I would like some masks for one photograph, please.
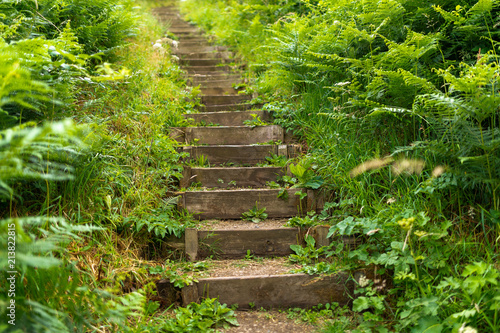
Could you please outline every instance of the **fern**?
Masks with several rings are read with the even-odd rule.
[[[41,179],[50,180],[63,180],[72,178],[71,172],[72,170],[70,157],[78,154],[77,148],[80,142],[77,136],[77,128],[69,119],[63,122],[48,124],[40,127],[36,127],[32,124],[28,124],[3,131],[0,131],[0,196],[9,197],[14,193],[9,183],[17,179],[24,179],[37,180]]]

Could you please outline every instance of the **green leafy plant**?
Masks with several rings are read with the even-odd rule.
[[[312,169],[312,162],[309,160],[302,160],[296,164],[289,164],[290,172],[296,177],[297,183],[293,186],[296,187],[316,189],[320,188],[324,181],[321,176],[315,174],[315,173]]]
[[[259,118],[261,117],[256,114],[251,114],[251,117],[253,117],[249,120],[244,120],[243,123],[244,125],[249,126],[252,128],[254,128],[260,126],[265,126],[270,125]]]
[[[316,212],[310,211],[312,212],[307,212],[307,215],[303,217],[296,216],[289,219],[285,225],[285,226],[290,227],[298,227],[306,229],[322,223],[322,221],[320,220],[318,215],[316,215]]]
[[[264,212],[266,211],[266,207],[264,207],[260,209],[258,208],[258,204],[256,201],[256,204],[249,211],[242,213],[242,219],[256,223],[258,223],[268,218],[268,214]]]
[[[216,298],[205,298],[200,304],[192,303],[185,308],[181,307],[174,310],[175,318],[168,321],[163,327],[166,331],[182,333],[187,332],[214,332],[219,328],[228,328],[231,326],[239,326],[234,311],[228,308],[226,304],[220,304]]]
[[[318,249],[316,247],[316,242],[313,236],[307,235],[305,238],[306,245],[303,247],[297,244],[290,245],[290,249],[296,253],[290,255],[290,261],[296,263],[304,265],[312,263],[318,263],[320,256],[324,255],[325,247],[322,247]]]

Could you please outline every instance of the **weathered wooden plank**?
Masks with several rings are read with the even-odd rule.
[[[241,79],[234,79],[230,78],[232,79],[222,79],[211,81],[200,81],[196,84],[191,81],[188,81],[188,84],[192,86],[197,86],[199,85],[201,89],[206,88],[212,87],[231,88],[238,85],[242,83],[244,81],[240,78]]]
[[[329,246],[333,242],[340,243],[344,243],[345,248],[349,248],[352,250],[356,248],[361,242],[357,238],[356,236],[334,236],[327,238],[328,233],[331,226],[325,225],[319,225],[321,226],[316,226],[312,228],[308,231],[311,236],[315,239],[317,248],[324,246]]]
[[[275,125],[268,126],[251,127],[247,126],[194,127],[176,128],[171,128],[170,132],[170,136],[177,141],[183,143],[191,143],[215,145],[246,145],[274,141],[283,141],[284,136],[282,127]]]
[[[263,121],[270,122],[272,121],[272,117],[270,112],[258,110],[251,111],[226,111],[205,113],[189,114],[185,114],[183,118],[189,119],[193,119],[194,122],[198,123],[213,124],[217,124],[221,126],[241,126],[245,120],[251,120],[253,115],[257,116]]]
[[[237,94],[239,95],[205,95],[201,97],[201,103],[207,106],[211,105],[232,104],[241,103],[245,101],[248,101],[252,99],[252,95]]]
[[[256,204],[260,210],[265,207],[269,218],[288,217],[299,215],[307,211],[307,203],[306,199],[301,200],[295,193],[300,191],[300,189],[288,189],[288,198],[278,198],[279,189],[240,189],[238,190],[190,191],[178,193],[183,197],[184,208],[188,210],[195,218],[202,219],[237,219],[241,218],[243,212],[250,211]]]
[[[191,74],[214,73],[214,74],[221,73],[225,73],[223,72],[229,73],[236,69],[230,66],[181,66],[187,73]]]
[[[229,259],[244,258],[248,253],[249,250],[252,255],[263,257],[278,256],[286,256],[292,253],[290,245],[301,243],[298,228],[281,228],[277,229],[254,229],[232,230],[218,230],[208,231],[202,230],[198,231],[199,246],[196,258],[201,259],[211,256],[222,259]]]
[[[308,189],[307,192],[308,202],[308,206],[311,211],[321,212],[324,206],[325,202],[325,194],[320,190],[316,190]]]
[[[222,46],[216,46],[212,45],[208,46],[194,45],[181,45],[180,42],[177,51],[176,49],[174,54],[181,53],[193,53],[204,52],[223,51],[227,51],[227,48]],[[190,33],[193,34],[195,33]]]
[[[201,93],[204,95],[236,95],[242,90],[240,89],[236,89],[233,87],[226,87],[228,88],[222,87],[212,87],[208,88],[200,88]]]
[[[210,165],[217,165],[225,163],[232,163],[240,165],[253,165],[264,162],[266,157],[271,156],[271,154],[287,156],[288,157],[295,156],[301,149],[299,145],[227,145],[223,146],[215,145],[208,145],[204,146],[188,146],[178,147],[178,151],[189,153],[189,157],[184,160],[196,160],[203,156],[205,157]]]
[[[346,272],[333,275],[320,277],[303,274],[296,274],[261,276],[227,277],[200,279],[197,284],[198,296],[193,292],[182,300],[184,304],[195,302],[204,297],[218,298],[221,303],[225,303],[229,305],[238,304],[238,309],[250,309],[250,303],[257,308],[262,307],[266,308],[277,307],[281,308],[298,307],[305,308],[327,303],[337,302],[341,306],[349,304],[353,295],[354,283]]]
[[[217,66],[218,64],[231,62],[221,57],[218,58],[206,59],[188,58],[184,58],[180,60],[180,64],[184,66],[213,66]],[[191,38],[189,41],[192,42]]]
[[[198,109],[203,112],[208,112],[229,111],[239,111],[250,110],[260,108],[262,108],[263,104],[253,104],[255,105],[249,104],[223,104],[225,105],[220,105],[200,106]]]
[[[219,187],[221,188],[238,186],[239,187],[264,187],[267,182],[276,181],[278,177],[284,174],[283,168],[277,167],[236,167],[232,168],[220,167],[214,167],[212,168],[185,168],[184,177],[181,182],[181,186],[185,188],[189,187],[193,183],[200,183],[204,187],[212,188]]]
[[[179,147],[179,150],[185,152],[189,153],[189,160],[196,160],[203,156],[206,158],[211,165],[216,165],[224,163],[247,164],[254,165],[265,161],[265,157],[269,156],[272,154],[277,154],[278,146],[274,145],[243,146],[239,145],[228,145],[224,146],[213,145],[209,146],[193,146]]]
[[[224,52],[220,51],[221,52],[196,52],[181,54],[181,57],[185,59],[225,59],[229,60],[234,58],[234,53],[228,51]],[[185,36],[187,37],[182,37],[183,41],[186,38],[198,38],[195,36]]]
[[[172,33],[175,34],[179,34],[196,33],[200,33],[204,32],[200,29],[194,26],[187,28],[178,28],[172,27],[168,30]]]
[[[210,83],[219,86],[220,83],[224,83],[228,82],[231,84],[228,86],[232,87],[232,85],[243,81],[239,74],[219,73],[221,74],[202,75],[192,76],[188,80],[193,84],[191,85],[196,85],[204,83]]]
[[[190,261],[194,261],[197,259],[199,250],[198,235],[198,230],[193,228],[186,228],[185,233],[185,253],[187,257]]]

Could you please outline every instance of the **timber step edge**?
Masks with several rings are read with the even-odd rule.
[[[252,95],[239,94],[237,95],[205,95],[201,96],[201,103],[205,105],[206,106],[213,105],[230,104],[234,104],[241,103],[246,101],[250,101],[252,99]]]
[[[164,238],[162,244],[162,250],[173,249],[183,252],[190,261],[202,260],[210,256],[220,259],[242,259],[247,257],[249,250],[251,255],[258,257],[269,257],[288,256],[291,252],[290,245],[298,244],[305,245],[305,236],[308,235],[314,238],[316,248],[328,246],[332,243],[342,243],[347,248],[354,250],[359,245],[363,243],[362,236],[341,236],[327,237],[331,226],[320,225],[308,228],[266,227],[265,221],[258,223],[247,222],[248,226],[229,229],[217,229],[217,224],[213,228],[203,229],[203,223],[197,228],[187,228],[181,238],[171,235]]]
[[[327,276],[299,274],[266,275],[206,278],[201,278],[196,282],[181,289],[180,299],[176,299],[179,293],[168,280],[161,280],[157,282],[158,296],[167,302],[173,299],[180,301],[184,307],[193,302],[199,302],[205,298],[218,298],[219,302],[230,305],[238,305],[238,310],[245,310],[253,308],[288,308],[293,307],[310,308],[316,305],[337,302],[340,306],[351,305],[354,298],[354,289],[357,281],[363,277],[374,278],[374,273],[368,269],[351,272],[341,272]]]
[[[169,136],[173,139],[180,143],[193,144],[191,143],[214,145],[249,145],[264,142],[283,142],[285,137],[283,128],[276,125],[271,125],[267,126],[259,126],[255,127],[247,126],[219,126],[197,127],[177,127],[170,128]]]
[[[251,187],[255,188],[260,187],[265,187],[267,182],[276,181],[280,177],[286,174],[285,168],[277,167],[223,167],[201,168],[185,166],[183,170],[183,177],[180,181],[180,188],[189,188],[193,183],[201,184],[202,187],[215,188],[230,188],[235,186],[242,187]]]
[[[269,218],[278,218],[291,217],[304,214],[311,211],[320,212],[324,202],[322,197],[312,190],[298,189],[285,189],[286,195],[281,194],[279,189],[238,189],[236,190],[185,191],[177,193],[180,197],[177,204],[179,209],[185,209],[196,218],[201,220],[206,219],[240,219],[243,213],[248,211],[256,206],[260,209],[265,208]],[[301,199],[299,195],[295,194],[299,192],[305,193],[307,195]]]
[[[268,122],[272,122],[272,112],[259,110],[252,111],[228,111],[214,112],[202,113],[184,114],[183,117],[188,120],[192,119],[193,122],[198,123],[213,124],[217,124],[221,126],[242,126],[244,121],[253,119],[252,115],[256,115],[258,117],[263,121]]]
[[[199,106],[198,109],[201,112],[208,112],[229,111],[243,111],[262,108],[264,104],[260,103],[262,104],[229,104],[215,105],[203,106]]]
[[[181,153],[184,152],[189,154],[189,156],[184,158],[184,162],[199,160],[202,156],[211,166],[230,163],[240,165],[254,165],[260,163],[266,162],[266,157],[273,155],[285,156],[288,158],[293,158],[301,154],[301,145],[227,145],[223,146],[215,145],[208,145],[204,146],[185,146],[177,147],[177,151]]]

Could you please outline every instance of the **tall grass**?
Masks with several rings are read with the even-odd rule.
[[[248,61],[258,90],[270,102],[264,108],[275,111],[276,123],[294,131],[308,149],[307,159],[322,177],[333,198],[328,205],[332,235],[363,235],[364,244],[349,254],[348,267],[375,265],[392,277],[394,284],[389,296],[378,293],[376,288],[363,286],[365,295],[355,302],[354,309],[361,314],[353,316],[352,328],[359,332],[396,330],[421,332],[432,329],[439,331],[497,331],[499,327],[494,300],[499,294],[497,283],[492,280],[498,276],[499,217],[498,210],[498,105],[498,46],[496,42],[498,7],[494,1],[449,1],[438,5],[425,1],[357,1],[287,2],[280,11],[269,12],[262,1],[212,1],[190,0],[183,3],[187,16],[209,31],[233,44]]]
[[[29,1],[4,3],[0,35],[1,87],[0,121],[3,129],[0,133],[0,218],[2,251],[7,249],[8,226],[15,225],[17,244],[16,279],[17,326],[1,326],[2,331],[57,332],[83,332],[89,330],[131,332],[158,330],[165,320],[150,318],[158,306],[147,300],[154,294],[149,273],[143,266],[146,260],[167,256],[169,252],[162,252],[162,239],[169,234],[180,236],[190,220],[189,214],[173,210],[175,202],[169,192],[176,189],[176,180],[182,172],[176,161],[180,158],[166,129],[183,121],[182,113],[192,111],[196,103],[195,92],[185,89],[183,74],[166,51],[158,52],[150,46],[167,32],[144,10],[151,5],[141,1],[142,10],[132,1],[105,0],[91,3],[78,1]],[[1,316],[5,319],[9,285],[1,284],[0,291]],[[7,266],[7,253],[2,252],[2,268]],[[2,279],[6,282],[7,270],[2,270]]]

